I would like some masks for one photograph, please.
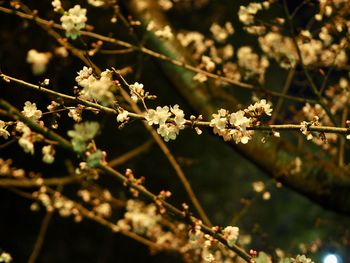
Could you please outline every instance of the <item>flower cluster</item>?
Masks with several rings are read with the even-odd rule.
[[[149,109],[146,114],[145,117],[149,125],[159,125],[157,131],[164,139],[167,143],[170,140],[175,140],[177,135],[178,135],[180,130],[184,129],[186,121],[184,117],[184,113],[177,104],[172,107],[165,106],[163,107],[157,106],[156,110],[152,109]]]
[[[222,27],[218,24],[217,23],[213,23],[210,28],[211,33],[212,33],[215,40],[220,43],[224,42],[228,37],[229,35],[233,35],[234,33],[234,29],[232,23],[228,22],[226,22],[224,26],[225,27]]]
[[[7,139],[10,135],[10,134],[7,130],[7,126],[6,122],[5,122],[1,120],[0,121],[0,137],[4,137],[2,138]]]
[[[37,109],[36,104],[37,103],[31,103],[30,101],[26,101],[22,113],[23,115],[33,121],[38,121],[42,116],[42,111]]]
[[[12,258],[10,254],[6,252],[2,252],[0,255],[0,262],[8,263],[12,262]]]
[[[315,263],[309,258],[308,258],[304,255],[297,255],[297,257],[295,258],[291,258],[291,262],[294,263]]]
[[[15,167],[12,166],[13,161],[10,159],[5,160],[1,158],[0,159],[0,176],[12,177],[17,179],[24,178],[25,176],[25,172],[23,169],[19,169]]]
[[[88,144],[89,141],[95,137],[99,130],[99,124],[96,122],[83,122],[85,123],[75,124],[74,126],[74,130],[69,130],[68,132],[68,136],[72,138],[71,140],[72,144],[73,147],[76,152],[80,153],[84,152],[87,148]]]
[[[35,136],[35,132],[34,134],[29,127],[22,122],[18,121],[16,124],[16,131],[22,133],[21,137],[18,141],[19,144],[23,149],[26,153],[34,154],[34,143],[35,141],[40,139],[40,136]],[[23,115],[33,121],[38,122],[39,120],[42,116],[42,111],[38,110],[35,103],[31,103],[30,101],[26,101],[22,113]],[[39,122],[39,124],[44,124],[41,122]]]
[[[214,133],[215,133],[223,137],[226,142],[232,140],[236,143],[240,143],[246,144],[250,140],[252,135],[255,132],[251,130],[247,130],[247,128],[258,122],[258,118],[263,114],[270,116],[272,111],[271,106],[264,99],[252,105],[250,105],[247,109],[238,111],[230,114],[226,109],[220,109],[217,114],[212,114],[213,118],[210,122],[210,126],[214,128]]]
[[[110,192],[106,189],[102,190],[98,189],[91,188],[93,189],[87,190],[89,189],[83,189],[79,190],[77,194],[82,198],[82,200],[92,206],[92,211],[97,215],[106,218],[111,216],[112,212],[112,208],[109,202],[112,200],[112,196]]]
[[[161,28],[157,27],[153,21],[152,21],[148,24],[147,29],[149,31],[153,31],[156,36],[165,40],[169,40],[173,38],[174,37],[171,29],[169,25],[164,26],[164,28]]]
[[[63,11],[63,9],[62,4],[60,0],[53,0],[51,3],[51,4],[53,7],[55,12],[59,12]]]
[[[136,82],[134,84],[130,84],[129,86],[131,98],[135,103],[137,103],[139,99],[143,99],[145,96],[145,92],[143,86],[143,84]]]
[[[86,14],[87,10],[83,8],[82,9],[80,5],[75,5],[74,7],[69,9],[68,11],[64,13],[60,20],[62,22],[62,26],[66,31],[66,36],[72,38],[73,40],[77,38],[79,34],[79,30],[83,29],[85,27],[85,23],[87,20]]]
[[[54,162],[55,149],[54,149],[52,145],[46,145],[48,146],[44,146],[42,149],[43,158],[43,162],[50,164]]]
[[[33,49],[32,49],[28,51],[26,60],[32,67],[32,71],[34,75],[39,75],[43,74],[46,70],[47,65],[49,62],[51,58],[51,54],[47,52],[38,52],[37,50]]]
[[[73,216],[76,222],[80,222],[82,220],[82,216],[79,211],[75,204],[75,202],[63,196],[61,193],[57,192],[51,193],[53,192],[49,192],[49,189],[45,186],[44,185],[40,187],[38,191],[37,191],[32,194],[34,198],[35,198],[45,207],[47,211],[52,211],[57,210],[60,216],[65,217]],[[38,207],[38,203],[33,203],[31,207],[34,210],[38,210],[39,206]]]
[[[239,48],[237,52],[238,65],[244,70],[244,77],[248,79],[252,77],[253,76],[258,76],[258,79],[260,83],[264,83],[264,78],[265,72],[269,65],[269,61],[268,60],[265,56],[261,56],[261,58],[255,53],[253,52],[252,48],[247,46],[242,46],[244,47]]]
[[[27,126],[22,122],[17,122],[16,129],[16,131],[21,132],[22,134],[21,138],[18,141],[19,144],[23,149],[26,153],[34,154],[34,140],[30,128]]]
[[[253,24],[255,20],[255,16],[260,9],[261,11],[263,7],[261,3],[253,2],[252,2],[247,5],[249,6],[240,6],[240,8],[238,14],[239,19],[243,24],[248,25]]]
[[[126,206],[126,211],[123,219],[118,220],[117,225],[120,230],[132,230],[136,233],[148,235],[152,229],[157,226],[161,218],[159,214],[157,214],[157,207],[153,204],[146,205],[142,202],[132,199],[128,199]]]
[[[102,72],[99,79],[94,76],[92,68],[87,68],[89,67],[84,66],[82,70],[78,72],[78,75],[75,80],[83,88],[79,93],[82,98],[89,101],[94,100],[101,102],[101,104],[105,106],[110,105],[115,101],[115,97],[113,94],[113,90],[115,86],[112,79],[112,71],[106,70]]]

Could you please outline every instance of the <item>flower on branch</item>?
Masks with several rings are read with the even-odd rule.
[[[108,70],[108,69],[101,73],[101,75],[99,79],[95,77],[92,73],[93,73],[92,68],[88,68],[84,66],[82,70],[78,72],[78,75],[75,80],[83,88],[79,93],[82,98],[90,101],[95,100],[101,102],[102,105],[106,106],[110,105],[115,101],[115,97],[112,92],[115,87],[112,78],[112,71]]]
[[[180,130],[184,129],[186,121],[184,117],[184,113],[177,104],[170,108],[170,112],[168,106],[162,107],[158,106],[155,111],[154,109],[149,109],[146,114],[145,117],[149,125],[159,125],[157,131],[164,139],[167,143],[170,140],[175,140]]]
[[[136,82],[133,84],[129,85],[130,92],[131,98],[135,103],[137,103],[139,99],[144,97],[145,96],[145,92],[143,88],[143,84]]]
[[[239,229],[238,227],[228,226],[224,228],[223,233],[224,236],[227,241],[227,242],[230,247],[234,246],[238,238],[239,234]]]
[[[27,126],[22,122],[17,122],[16,127],[16,131],[21,132],[22,134],[21,138],[18,141],[19,144],[23,149],[26,153],[34,154],[34,137],[29,127]]]
[[[26,101],[22,113],[24,116],[32,120],[32,121],[36,121],[40,119],[42,116],[42,112],[36,108],[36,103],[31,103],[30,101]]]
[[[76,5],[72,8],[71,8],[66,12],[64,14],[60,19],[62,23],[62,27],[66,30],[66,36],[69,37],[73,40],[77,38],[79,34],[79,30],[83,29],[85,27],[85,23],[87,20],[86,14],[87,10],[83,8],[82,9],[80,5]]]
[[[128,116],[129,112],[126,110],[122,109],[117,116],[117,122],[124,122],[128,121],[129,117]]]
[[[67,135],[73,139],[71,139],[73,147],[76,152],[81,153],[86,150],[87,146],[87,142],[94,138],[98,132],[99,130],[99,124],[96,122],[83,122],[85,123],[75,124],[74,126],[74,130],[69,130],[67,134],[69,134]]]
[[[157,124],[161,125],[164,124],[171,115],[171,114],[169,111],[169,107],[167,106],[161,107],[159,106],[155,109],[157,110],[151,109],[149,109],[146,114],[145,117],[149,125]]]
[[[214,133],[219,135],[223,137],[225,141],[234,140],[236,144],[240,142],[246,144],[250,140],[252,135],[254,134],[254,130],[246,130],[253,125],[258,123],[258,119],[262,114],[271,115],[272,109],[270,105],[263,99],[253,105],[250,105],[247,109],[238,111],[234,113],[229,114],[227,110],[223,109],[219,109],[218,114],[212,114],[213,118],[210,122],[210,126],[214,128]]]
[[[4,121],[0,120],[0,137],[4,137],[2,138],[7,139],[10,135],[10,133],[6,130],[7,126],[7,125]]]
[[[304,255],[297,255],[297,257],[295,258],[291,258],[291,262],[294,263],[315,263],[309,258],[308,258]]]

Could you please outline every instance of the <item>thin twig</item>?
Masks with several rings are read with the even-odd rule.
[[[282,94],[286,95],[291,85],[295,71],[295,67],[293,67],[289,70],[282,92]],[[281,108],[285,98],[282,96],[280,96],[276,105],[276,107],[274,107],[274,109],[270,122],[271,124],[275,123],[277,117]]]
[[[51,186],[56,185],[54,186],[70,184],[79,182],[81,179],[81,177],[75,176],[66,176],[68,177],[54,178],[49,178],[41,180],[38,183],[38,179],[29,179],[25,178],[21,179],[10,179],[4,178],[6,179],[0,179],[0,187],[14,187],[27,188],[38,187],[42,186],[42,184]]]
[[[332,122],[333,124],[337,126],[337,122],[335,118],[326,104],[324,103],[323,98],[319,91],[308,70],[304,63],[302,54],[295,35],[295,31],[293,21],[293,19],[290,14],[288,8],[287,1],[283,0],[283,5],[287,19],[290,28],[292,40],[293,42],[298,55],[299,61],[307,80],[309,83],[311,88],[314,93],[318,98],[318,102],[322,107]]]
[[[42,222],[39,232],[38,237],[35,244],[33,251],[28,261],[28,263],[35,263],[40,253],[44,242],[48,227],[53,215],[53,212],[49,211],[47,211]]]
[[[148,150],[149,150],[153,143],[153,140],[149,140],[147,141],[141,145],[124,154],[115,158],[108,162],[110,167],[115,167],[126,162],[147,151]]]
[[[344,165],[345,146],[345,140],[344,136],[340,136],[339,138],[339,142],[338,159],[338,165],[341,167],[345,166]],[[346,106],[343,111],[342,118],[342,124],[344,128],[346,125],[347,118],[348,114],[348,109]]]

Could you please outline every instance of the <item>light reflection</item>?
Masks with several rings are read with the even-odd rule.
[[[324,263],[341,263],[340,257],[334,254],[329,254],[325,256],[323,262]]]

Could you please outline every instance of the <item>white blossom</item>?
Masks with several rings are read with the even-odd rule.
[[[163,39],[168,40],[172,39],[174,37],[171,29],[169,25],[167,25],[162,28],[158,28],[154,22],[153,21],[149,21],[151,22],[147,25],[147,30],[149,31],[153,31],[156,36]]]
[[[34,142],[33,138],[32,133],[29,127],[27,126],[22,122],[17,122],[16,127],[16,131],[21,132],[22,132],[22,136],[21,137],[18,141],[19,144],[23,149],[26,153],[34,154]]]
[[[213,36],[217,42],[221,43],[225,41],[228,37],[230,35],[234,34],[234,29],[231,22],[226,22],[224,27],[222,27],[218,24],[217,23],[213,23],[210,28],[210,30],[213,35]]]
[[[98,132],[99,128],[99,124],[96,122],[83,122],[85,123],[75,124],[74,126],[74,130],[69,130],[67,134],[68,134],[68,136],[72,138],[72,143],[73,147],[76,152],[82,152],[86,149],[87,145],[87,142],[95,137]]]
[[[258,76],[259,81],[261,84],[264,80],[264,78],[265,72],[269,65],[269,61],[268,60],[265,56],[261,56],[261,58],[255,53],[253,51],[251,47],[247,46],[242,46],[244,47],[239,48],[237,52],[238,65],[245,70],[245,78],[249,78],[253,76]]]
[[[51,3],[54,8],[55,13],[56,12],[61,12],[59,11],[63,10],[61,1],[59,0],[53,0]]]
[[[54,162],[54,159],[55,151],[52,145],[46,145],[48,146],[44,146],[42,149],[43,158],[43,162],[50,164]]]
[[[254,23],[255,15],[256,15],[258,11],[262,9],[262,7],[261,3],[252,2],[247,6],[240,6],[239,12],[238,13],[239,19],[243,24],[248,25]]]
[[[238,227],[228,226],[224,228],[223,233],[224,236],[227,241],[227,242],[230,247],[234,246],[238,238],[239,234],[239,229]]]
[[[165,124],[166,120],[171,116],[171,113],[169,111],[169,107],[167,106],[161,107],[159,106],[155,109],[157,110],[151,109],[149,109],[146,114],[145,117],[149,125],[158,124],[160,125]]]
[[[85,23],[87,20],[86,14],[87,10],[83,8],[80,7],[80,5],[75,5],[74,7],[69,9],[67,13],[66,11],[63,16],[59,19],[62,23],[62,27],[66,30],[66,36],[72,38],[73,40],[77,38],[79,34],[79,30],[83,29],[85,27]]]
[[[259,116],[263,114],[263,113],[269,116],[271,116],[272,110],[271,105],[264,99],[261,100],[257,102],[252,105],[249,106],[246,111],[247,112],[251,114],[253,114],[253,116]]]
[[[7,126],[5,122],[1,120],[0,121],[0,137],[4,137],[2,138],[7,139],[10,135],[10,133],[6,130]]]
[[[174,120],[176,124],[179,129],[184,129],[185,126],[183,125],[186,123],[184,111],[179,108],[179,104],[178,106],[177,104],[172,107],[171,107],[170,111],[175,115]]]
[[[2,252],[0,255],[0,262],[8,263],[12,262],[12,258],[10,254],[6,252]]]
[[[137,234],[145,234],[157,225],[157,223],[160,219],[160,215],[157,212],[157,207],[153,204],[145,205],[143,202],[135,200],[129,199],[126,204],[126,212],[124,215],[124,219],[119,220],[117,223],[119,229],[124,230],[129,230],[131,227]]]
[[[103,217],[109,217],[112,213],[112,209],[110,204],[108,203],[102,203],[100,204],[94,208],[94,211],[99,215]]]
[[[143,84],[136,82],[133,84],[129,85],[130,92],[131,98],[136,104],[138,102],[139,98],[142,98],[145,94],[143,87],[144,87]]]
[[[36,103],[31,103],[30,101],[26,101],[22,113],[24,116],[32,120],[32,121],[36,121],[40,119],[42,116],[42,112],[39,110],[37,110]]]
[[[33,49],[32,49],[28,51],[26,60],[32,67],[32,71],[34,75],[39,75],[43,74],[46,70],[47,65],[49,61],[51,58],[51,54],[47,52],[38,52],[37,50]]]
[[[80,72],[79,70],[78,75],[75,79],[79,85],[84,88],[80,92],[80,96],[84,99],[89,101],[94,100],[100,101],[102,105],[106,106],[110,105],[114,102],[115,98],[113,92],[114,84],[112,78],[112,71],[108,70],[103,71],[99,79],[95,77],[92,73],[92,69],[85,67]]]
[[[72,118],[74,118],[72,119],[76,122],[80,122],[82,120],[82,116],[81,115],[82,111],[81,108],[72,108],[74,109],[69,109],[68,116]]]
[[[236,127],[240,127],[241,129],[245,129],[248,125],[249,127],[250,119],[244,116],[245,114],[246,113],[242,110],[240,110],[234,113],[231,113],[230,118],[230,124]]]
[[[212,120],[211,118],[210,125],[212,127],[214,127],[214,129],[223,130],[225,130],[227,123],[227,118],[228,112],[224,109],[220,109],[218,112],[218,114],[212,114],[213,118]]]
[[[101,0],[88,0],[88,3],[93,6],[97,7],[101,7],[101,6],[105,5],[105,1]]]
[[[274,32],[270,32],[265,35],[258,38],[260,46],[263,51],[267,56],[275,59],[279,63],[282,68],[289,68],[293,67],[298,59],[298,57],[292,38],[283,36],[278,33]]]
[[[291,258],[291,262],[294,263],[315,263],[309,258],[308,258],[304,255],[297,255],[297,257],[295,258]]]
[[[166,124],[161,124],[157,130],[158,134],[160,134],[164,139],[167,143],[170,140],[175,140],[177,135],[179,134],[179,130],[178,126],[174,125],[170,123],[164,123]]]
[[[300,131],[306,136],[307,140],[311,140],[313,137],[312,133],[309,131],[308,130],[309,125],[310,127],[310,123],[305,121],[303,121],[299,124],[301,125]]]
[[[128,114],[130,113],[126,110],[123,110],[118,114],[117,118],[117,122],[124,122],[128,120],[129,119]]]

